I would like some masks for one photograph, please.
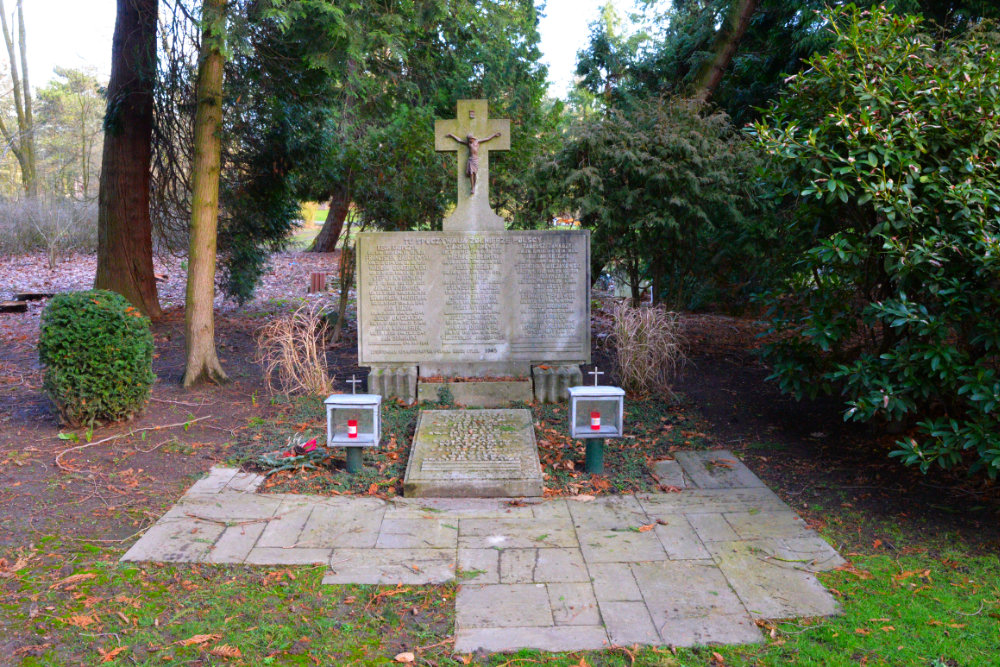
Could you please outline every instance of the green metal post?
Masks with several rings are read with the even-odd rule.
[[[594,438],[586,440],[586,450],[585,469],[587,473],[594,474],[599,474],[603,473],[604,467],[603,461],[604,457],[604,438]]]
[[[346,464],[347,472],[353,474],[360,472],[362,467],[362,459],[363,447],[346,447]]]

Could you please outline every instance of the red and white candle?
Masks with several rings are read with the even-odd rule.
[[[348,438],[355,439],[358,437],[358,423],[356,419],[349,419],[347,433],[348,431]]]
[[[601,417],[599,411],[591,411],[590,418],[591,430],[595,431],[599,431],[601,427]]]

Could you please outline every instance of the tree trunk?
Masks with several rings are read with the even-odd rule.
[[[349,299],[349,289],[351,285],[354,271],[354,258],[355,260],[354,247],[346,242],[341,255],[339,271],[339,286],[338,317],[331,338],[331,343],[335,344],[339,342],[341,336],[343,331],[343,324],[346,316],[346,312]]]
[[[187,356],[183,384],[186,388],[201,382],[224,382],[228,380],[217,357],[214,338],[214,306],[221,147],[223,64],[222,44],[225,27],[225,0],[204,0],[202,16],[203,28],[196,89],[196,111],[194,131],[194,155],[192,167],[192,206],[186,299],[185,327]]]
[[[626,270],[631,292],[631,307],[638,308],[641,304],[641,280],[638,259],[632,259],[626,260],[627,268]]]
[[[693,86],[695,98],[704,101],[709,100],[719,85],[736,52],[738,45],[747,29],[751,18],[758,6],[760,0],[732,0],[732,5],[725,22],[716,36],[712,50],[714,57],[702,65],[697,75]]]
[[[348,189],[343,186],[339,186],[331,198],[327,217],[322,228],[310,247],[309,251],[326,253],[334,252],[342,231],[350,206],[350,200]]]
[[[38,196],[32,104],[32,97],[26,53],[26,37],[22,4],[22,0],[16,1],[16,15],[18,34],[17,41],[13,38],[6,20],[6,10],[2,0],[0,0],[0,22],[8,56],[17,127],[16,134],[8,130],[5,124],[0,121],[0,130],[19,163],[23,187],[27,197],[34,198]],[[15,50],[16,43],[20,57],[20,73],[18,69],[18,60]]]
[[[156,40],[158,0],[118,0],[117,17],[112,49],[112,71],[108,86],[105,130],[98,198],[98,258],[95,288],[112,290],[121,294],[143,313],[155,320],[161,316],[153,267],[150,207],[150,171],[153,118],[153,90],[156,74]]]

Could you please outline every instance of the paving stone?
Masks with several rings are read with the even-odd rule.
[[[739,536],[730,539],[758,539],[767,538],[806,537],[814,534],[807,526],[804,520],[792,510],[781,512],[744,512],[726,513],[725,518]]]
[[[684,473],[679,463],[675,460],[663,460],[654,462],[653,471],[661,485],[679,488],[685,488],[687,485]]]
[[[624,563],[587,563],[596,597],[601,601],[642,601],[642,596],[629,565]]]
[[[762,540],[747,541],[748,546],[757,548],[762,557],[809,572],[829,571],[846,563],[839,553],[820,536],[813,534],[812,536],[792,538],[773,538]]]
[[[255,547],[250,552],[245,560],[245,564],[270,565],[312,565],[319,564],[326,565],[330,560],[331,549],[305,548]]]
[[[473,653],[477,651],[496,652],[512,651],[520,649],[531,649],[554,652],[604,649],[609,645],[607,634],[603,625],[587,626],[514,627],[496,628],[476,628],[460,629],[456,631],[454,649],[457,654]]]
[[[797,568],[795,563],[789,563],[772,558],[758,544],[745,542],[720,542],[707,545],[714,558],[751,615],[761,618],[784,618],[802,616],[824,616],[838,614],[839,608],[834,598],[822,585],[812,573]]]
[[[298,544],[300,535],[315,505],[303,503],[290,503],[284,500],[277,510],[274,517],[270,520],[260,536],[256,546],[262,548],[272,548],[293,547]]]
[[[665,524],[657,524],[654,529],[669,558],[673,560],[696,559],[709,559],[711,556],[685,516],[678,514],[666,519],[661,519]]]
[[[692,617],[703,618],[718,615],[738,615],[746,613],[742,603],[730,587],[726,578],[713,561],[701,561],[688,560],[632,564],[632,570],[651,615],[657,627],[662,627],[667,620]]]
[[[545,584],[481,585],[463,584],[456,595],[456,629],[479,628],[509,628],[529,626],[552,626],[554,622],[549,604],[547,590]]]
[[[607,562],[633,562],[667,560],[667,553],[655,533],[651,531],[641,533],[629,531],[581,531],[579,533],[579,542],[587,564]]]
[[[265,527],[264,521],[255,523],[230,526],[226,528],[206,558],[206,562],[217,563],[241,563],[246,559]]]
[[[574,524],[577,530],[588,531],[626,530],[630,527],[636,528],[649,523],[649,519],[639,503],[634,496],[604,496],[590,502],[575,502],[569,503],[569,510],[572,515]]]
[[[499,562],[501,551],[494,549],[458,549],[458,558],[459,580],[464,583],[477,584],[494,584],[499,583]]]
[[[713,615],[705,617],[691,617],[666,620],[658,629],[663,644],[679,647],[714,644],[740,644],[763,643],[763,636],[749,615],[743,613],[730,615]]]
[[[186,495],[172,508],[165,514],[164,518],[200,517],[206,519],[235,522],[244,520],[263,519],[274,516],[281,504],[279,500],[263,495],[222,490],[211,494],[195,495]]]
[[[675,458],[697,487],[704,489],[719,489],[765,487],[764,483],[755,475],[729,450],[712,450],[710,451],[688,451],[675,453]],[[713,465],[717,460],[720,465]]]
[[[342,502],[316,505],[305,524],[298,539],[300,545],[306,547],[324,547],[371,548],[376,546],[385,509],[382,503],[368,503],[346,504]]]
[[[740,537],[734,530],[726,520],[723,514],[691,514],[686,516],[689,523],[703,542],[718,541],[729,541],[741,539]]]
[[[547,585],[548,595],[554,621],[557,625],[580,626],[596,626],[601,624],[601,619],[596,598],[592,586],[588,583],[553,583]]]
[[[532,513],[532,517],[537,521],[549,521],[557,523],[561,525],[573,523],[567,501],[561,498],[542,502],[532,503],[530,507]]]
[[[456,555],[454,549],[365,549],[335,548],[330,559],[330,571],[323,579],[323,584],[367,584],[390,585],[401,584],[416,585],[441,583],[453,580],[455,575]]]
[[[389,502],[385,515],[385,519],[418,518],[439,518],[446,515],[450,518],[477,518],[486,519],[515,518],[529,519],[533,517],[532,506],[510,505],[511,502],[522,502],[507,498],[396,498]]]
[[[458,539],[458,521],[454,519],[383,519],[375,546],[379,548],[456,548]]]
[[[247,493],[255,493],[266,478],[262,475],[251,473],[238,472],[228,483],[225,488],[227,491]]]
[[[214,494],[222,491],[238,472],[238,468],[218,467],[212,467],[206,476],[200,479],[188,489],[185,495],[199,495]]]
[[[590,582],[590,576],[581,551],[577,548],[545,548],[537,550],[536,560],[533,574],[535,583],[549,583]]]
[[[767,487],[746,489],[698,489],[690,488],[678,493],[639,495],[637,498],[651,519],[668,517],[673,514],[777,511],[786,511],[790,508],[783,502]]]
[[[214,543],[224,530],[224,526],[213,522],[206,522],[193,519],[180,519],[162,520],[155,524],[128,550],[121,560],[126,561],[189,562],[198,562],[204,559]]]
[[[459,526],[459,548],[496,548],[500,549],[515,548],[570,547],[577,546],[576,534],[571,525],[557,524],[541,524],[533,521],[506,518],[502,519],[461,519]]]
[[[538,549],[504,549],[500,553],[499,579],[501,584],[532,583]]]
[[[600,612],[608,633],[609,639],[613,645],[652,644],[660,644],[660,637],[644,601],[627,601],[607,602],[601,601],[600,606]]]

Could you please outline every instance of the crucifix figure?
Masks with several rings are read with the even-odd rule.
[[[510,149],[510,120],[489,118],[487,100],[458,100],[456,118],[451,120],[436,120],[435,125],[435,149],[439,151],[455,151],[458,155],[456,175],[457,187],[457,200],[454,212],[444,220],[443,230],[450,231],[504,230],[504,221],[489,208],[489,151]]]
[[[479,146],[501,136],[501,132],[495,132],[494,134],[482,139],[478,139],[470,133],[464,141],[450,132],[447,136],[468,147],[469,154],[465,173],[471,182],[471,186],[470,195],[475,195],[479,162]]]

